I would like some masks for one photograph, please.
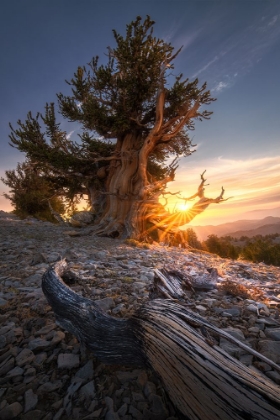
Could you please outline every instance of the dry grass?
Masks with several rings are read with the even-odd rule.
[[[122,283],[126,283],[129,284],[133,283],[134,280],[130,277],[126,276],[122,278],[121,279]]]
[[[136,247],[141,248],[148,249],[150,248],[150,244],[149,243],[141,242],[138,241],[134,239],[126,239],[125,242],[128,246],[129,245],[133,247]]]
[[[246,298],[250,298],[250,294],[249,291],[245,286],[231,280],[225,280],[220,287],[221,290],[227,294],[231,294],[229,295],[240,297],[245,299]]]
[[[245,299],[264,300],[264,296],[263,291],[256,287],[252,287],[249,289],[245,286],[239,283],[232,280],[226,280],[219,288],[227,294]]]

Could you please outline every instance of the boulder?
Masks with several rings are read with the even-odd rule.
[[[71,225],[74,227],[84,227],[92,223],[94,219],[94,214],[88,211],[82,211],[73,215],[69,220],[70,225]]]

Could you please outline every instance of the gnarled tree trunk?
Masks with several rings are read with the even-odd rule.
[[[64,328],[75,335],[80,341],[88,346],[101,361],[108,364],[119,364],[151,367],[160,377],[175,406],[190,420],[228,420],[233,419],[276,420],[280,419],[280,406],[279,387],[270,381],[233,358],[217,346],[213,344],[204,330],[219,333],[238,344],[238,341],[212,325],[198,315],[175,302],[158,299],[147,302],[130,319],[117,319],[102,313],[92,301],[78,295],[65,284],[60,277],[67,266],[63,261],[56,264],[55,269],[50,269],[43,275],[42,288],[56,315],[58,323]],[[181,290],[176,286],[168,286],[164,293],[168,296],[175,294],[181,298]],[[263,356],[259,355],[275,368],[280,368]],[[199,332],[198,327],[204,331],[204,335]],[[165,277],[158,273],[165,283]]]
[[[150,181],[148,177],[147,165],[149,157],[155,146],[155,141],[151,133],[146,137],[143,146],[137,134],[129,133],[122,139],[118,140],[116,148],[116,159],[111,161],[106,187],[107,191],[102,193],[107,197],[105,209],[95,229],[95,234],[103,236],[130,238],[147,241],[154,239],[158,241],[164,241],[179,232],[180,227],[187,224],[206,209],[212,203],[219,203],[224,201],[224,188],[219,196],[213,199],[205,197],[204,193],[206,180],[203,173],[201,177],[201,182],[196,193],[189,197],[176,196],[179,200],[187,201],[199,198],[188,211],[181,211],[170,213],[159,201],[159,195],[166,194],[166,187],[167,183],[174,180],[177,160],[171,163],[167,176],[159,181]]]

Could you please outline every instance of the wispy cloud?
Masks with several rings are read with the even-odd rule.
[[[76,130],[74,130],[70,131],[68,134],[67,132],[66,139],[69,140],[75,131]]]
[[[269,27],[274,26],[278,19],[278,15],[273,16],[272,18],[268,23],[268,25]]]
[[[220,92],[226,88],[230,86],[230,83],[224,82],[223,81],[219,82],[216,86],[215,85],[212,89],[213,92]]]
[[[253,18],[241,27],[235,28],[230,35],[223,37],[221,32],[220,43],[213,42],[213,47],[209,52],[205,54],[205,59],[194,73],[193,77],[200,75],[207,81],[210,89],[219,93],[225,89],[233,86],[239,78],[250,72],[255,65],[264,58],[268,52],[280,39],[280,26],[279,24],[280,14],[276,14],[272,12],[262,17],[258,15]],[[212,23],[204,26],[203,37],[211,36]],[[221,16],[220,26],[224,23],[225,16]],[[216,25],[220,24],[216,21]]]
[[[217,55],[212,59],[205,65],[195,73],[192,77],[193,78],[197,77],[198,75],[206,70],[214,63],[218,60],[218,56]]]
[[[172,43],[180,48],[182,45],[184,50],[191,46],[196,40],[202,31],[202,30],[200,27],[199,29],[186,33],[182,34],[179,36],[173,36]]]

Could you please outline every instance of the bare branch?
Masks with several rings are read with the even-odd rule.
[[[155,182],[146,186],[146,193],[147,191],[149,196],[157,194],[156,195],[158,196],[162,195],[167,183],[170,182],[174,181],[176,169],[178,168],[178,157],[175,157],[175,158],[171,163],[168,168],[168,177],[167,175],[164,179]]]
[[[182,119],[180,115],[179,114],[177,119],[179,118],[180,120],[176,126],[175,126],[171,132],[169,132],[161,137],[161,142],[169,141],[171,139],[177,134],[180,132],[180,131],[189,120],[197,116],[197,110],[198,110],[200,106],[200,102],[198,100],[194,105],[186,114]],[[168,130],[168,132],[171,125],[167,124],[166,130]]]
[[[143,124],[137,119],[139,118],[136,118],[130,117],[130,120],[134,122],[141,128],[147,128],[147,124]]]

